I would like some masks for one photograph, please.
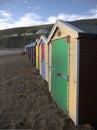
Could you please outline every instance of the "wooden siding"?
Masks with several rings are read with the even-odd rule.
[[[38,54],[38,45],[36,45],[36,67],[38,70],[38,57],[39,59]]]
[[[77,39],[75,38],[70,37],[69,43],[67,44],[69,44],[69,48],[68,53],[69,51],[68,57],[69,57],[68,61],[69,65],[69,69],[67,70],[69,70],[68,74],[69,72],[69,76],[68,91],[68,113],[71,118],[75,123],[76,125],[76,117],[77,113],[75,112],[77,112],[76,107],[77,99],[76,101],[77,92],[77,88],[76,73],[76,65],[77,67],[76,63],[77,65],[76,58],[76,50],[77,52],[76,48],[77,49],[76,47],[77,43]],[[53,37],[52,40],[59,39],[57,38],[67,37],[68,35],[65,31],[58,28],[57,28],[56,32],[55,32]],[[61,32],[61,36],[59,36],[56,34],[60,31]]]
[[[33,52],[32,50],[33,56],[33,62],[32,62],[35,67],[36,65],[36,48],[37,47],[33,46]]]
[[[80,39],[80,69],[79,86],[79,122],[80,124],[87,123],[97,123],[97,39]]]
[[[76,74],[76,63],[77,65],[76,58],[76,51],[77,47],[76,49],[77,39],[71,38],[70,36],[69,51],[69,115],[75,123],[76,125],[76,113],[77,115],[76,111],[77,113],[76,108],[76,102],[77,104],[76,99],[77,89]]]
[[[56,28],[58,29],[56,30],[52,39],[53,40],[67,36],[69,35],[63,31],[65,30],[61,30],[60,28]],[[61,35],[59,36],[58,37],[58,32],[61,32]]]
[[[48,45],[48,79],[49,83],[48,81],[49,85],[49,90],[51,93],[51,58],[52,54],[51,41]]]
[[[48,44],[45,44],[45,57],[44,55],[45,59],[45,79],[48,83]]]
[[[41,76],[41,43],[39,46],[39,72]]]

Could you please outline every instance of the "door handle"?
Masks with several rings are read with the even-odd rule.
[[[63,78],[68,81],[68,76],[64,75],[62,75]]]
[[[58,76],[62,76],[60,72],[57,72],[56,75]]]
[[[63,77],[64,79],[68,81],[68,76],[67,75],[63,75],[59,72],[57,72],[56,75],[59,76]]]

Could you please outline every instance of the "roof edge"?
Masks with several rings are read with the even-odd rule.
[[[41,35],[38,41],[38,45],[40,45],[41,40],[43,40],[45,44],[46,42],[47,44],[47,39],[45,35]]]
[[[58,27],[64,31],[68,33],[68,34],[74,38],[77,38],[78,37],[78,33],[83,33],[85,32],[76,27],[65,21],[59,20],[57,20],[52,29],[48,37],[47,43],[49,43],[53,35],[57,28]],[[67,31],[65,31],[65,30],[66,30]]]

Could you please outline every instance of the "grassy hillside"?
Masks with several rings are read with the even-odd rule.
[[[92,24],[96,24],[97,26],[97,19],[85,19],[83,20],[77,20],[73,22],[78,23],[83,23]]]
[[[24,47],[27,43],[28,44],[32,42],[36,40],[35,39],[40,37],[41,34],[37,34],[35,33],[39,30],[41,30],[45,28],[49,33],[53,25],[51,24],[48,25],[35,26],[29,27],[25,27],[15,28],[3,30],[0,30],[0,47],[3,48],[13,48],[18,47],[16,48],[20,47]],[[24,35],[28,33],[33,33],[30,35]],[[48,36],[48,32],[47,34],[44,34]]]
[[[48,25],[35,26],[29,27],[25,27],[15,28],[3,30],[0,31],[0,47],[3,48],[13,48],[18,47],[16,48],[20,47],[24,47],[27,43],[28,44],[32,42],[36,40],[35,39],[40,37],[41,34],[36,34],[36,32],[42,29],[46,29],[49,33],[51,29],[53,25],[54,24],[50,24]],[[97,26],[97,19],[86,19],[82,20],[78,20],[74,21],[76,23],[81,23],[96,24]],[[26,33],[33,33],[30,35],[23,35]],[[44,34],[48,36],[48,33]]]

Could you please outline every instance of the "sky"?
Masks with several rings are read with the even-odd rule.
[[[57,19],[63,20],[66,21],[71,21],[81,19],[88,19],[97,18],[97,0],[0,0],[0,30],[5,29],[17,27],[33,26],[38,25],[55,23]]]

